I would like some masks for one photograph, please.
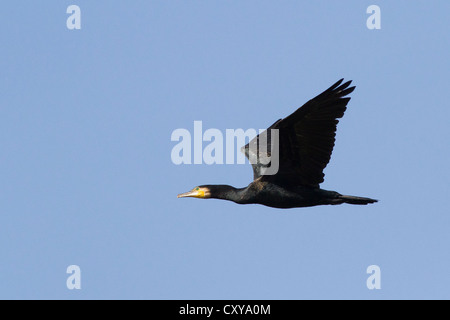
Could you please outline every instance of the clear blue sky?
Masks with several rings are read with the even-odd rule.
[[[450,80],[449,1],[292,1],[62,1],[7,1],[0,6],[0,99],[0,298],[79,299],[103,298],[172,299],[443,298],[450,299],[450,228],[449,195]],[[326,206],[283,211],[255,205],[243,206],[220,200],[176,199],[176,195],[200,184],[220,183],[243,187],[253,179],[250,165],[174,165],[171,161],[171,132],[178,128],[193,129],[193,120],[202,120],[204,128],[264,128],[288,114],[341,78],[352,79],[357,87],[345,115],[339,125],[336,146],[322,187],[346,194],[374,197],[381,201],[371,206]],[[66,287],[66,267],[75,264],[82,269],[82,290],[69,291]],[[368,291],[366,267],[379,264],[382,274],[382,290]],[[80,5],[82,30],[66,29],[66,8],[72,4]],[[366,8],[374,3],[381,7],[381,30],[366,29]]]

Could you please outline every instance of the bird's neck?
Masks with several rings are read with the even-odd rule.
[[[244,192],[247,188],[237,188],[227,185],[211,185],[213,186],[209,186],[209,187],[211,191],[211,198],[226,200],[229,200],[240,204],[247,203]]]

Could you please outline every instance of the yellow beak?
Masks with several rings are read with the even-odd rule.
[[[177,195],[177,198],[191,197],[198,198],[205,198],[205,193],[207,190],[202,189],[204,188],[198,188],[198,187],[188,192]]]

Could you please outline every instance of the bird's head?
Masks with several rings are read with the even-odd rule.
[[[191,197],[198,198],[206,199],[207,198],[211,198],[211,191],[210,187],[206,186],[199,186],[192,189],[192,190],[178,195],[177,198]]]

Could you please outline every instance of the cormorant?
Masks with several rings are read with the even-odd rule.
[[[199,186],[188,192],[178,195],[178,198],[188,197],[230,200],[240,204],[260,204],[271,207],[282,208],[309,207],[319,205],[335,205],[344,203],[360,205],[364,205],[377,202],[377,200],[361,197],[343,195],[337,192],[320,189],[319,184],[324,181],[324,169],[329,162],[334,145],[338,119],[343,117],[347,105],[350,100],[348,96],[356,87],[349,87],[352,81],[342,84],[344,79],[341,79],[325,91],[306,103],[289,116],[276,122],[266,130],[267,152],[263,155],[259,153],[256,158],[260,160],[262,156],[270,156],[271,144],[269,132],[273,129],[278,129],[279,167],[278,172],[273,175],[264,175],[263,169],[269,167],[258,161],[253,161],[254,181],[244,188],[236,188],[226,185],[205,185]],[[258,143],[259,135],[242,148],[246,156],[250,159],[251,151],[250,145]]]

